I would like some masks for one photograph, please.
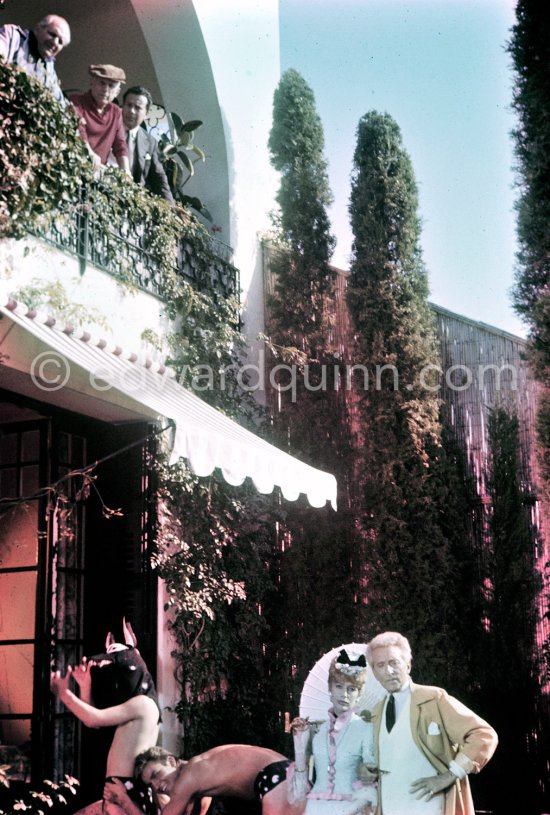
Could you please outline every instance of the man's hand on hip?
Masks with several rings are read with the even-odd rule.
[[[458,779],[455,775],[449,771],[440,775],[427,777],[418,779],[411,784],[410,791],[417,800],[429,800],[435,795],[449,788]]]

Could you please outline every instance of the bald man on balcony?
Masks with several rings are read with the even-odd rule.
[[[11,24],[0,26],[0,55],[7,63],[15,65],[40,81],[52,94],[55,99],[65,108],[66,102],[55,69],[55,59],[63,49],[70,43],[71,37],[69,25],[65,19],[55,14],[48,14],[31,30],[25,29],[19,26]]]

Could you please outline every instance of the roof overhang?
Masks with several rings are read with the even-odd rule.
[[[9,298],[3,298],[0,303],[0,386],[32,398],[106,421],[117,423],[142,420],[158,422],[167,419],[174,423],[171,464],[181,457],[187,459],[196,475],[208,476],[218,467],[227,482],[238,487],[249,476],[259,493],[270,493],[277,485],[287,500],[296,500],[303,492],[313,507],[323,507],[328,500],[336,510],[337,485],[335,477],[298,460],[260,438],[206,403],[176,381],[172,371],[164,366],[123,349],[80,328],[59,326],[53,318],[36,312]]]

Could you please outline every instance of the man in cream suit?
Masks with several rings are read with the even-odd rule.
[[[376,636],[367,646],[366,656],[375,676],[389,694],[373,710],[375,748],[380,775],[380,815],[475,815],[468,779],[468,773],[478,773],[495,752],[498,736],[490,725],[441,688],[414,684],[410,678],[412,654],[408,640],[398,632],[386,632]]]

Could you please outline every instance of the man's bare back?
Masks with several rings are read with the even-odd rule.
[[[190,761],[178,768],[178,776],[172,795],[178,797],[181,791],[193,790],[192,795],[225,796],[241,797],[250,800],[255,799],[254,782],[259,772],[272,763],[286,760],[285,756],[271,749],[248,745],[221,745],[194,757]]]
[[[288,802],[286,775],[287,757],[271,749],[249,745],[230,744],[216,747],[185,762],[179,762],[171,755],[165,760],[148,760],[141,772],[142,780],[154,787],[157,792],[170,798],[163,810],[163,815],[182,815],[190,803],[204,797],[232,797],[247,800],[256,800],[258,789],[255,784],[266,768],[270,768],[268,786],[262,789],[261,805],[263,815],[297,815],[304,806],[291,807]]]

